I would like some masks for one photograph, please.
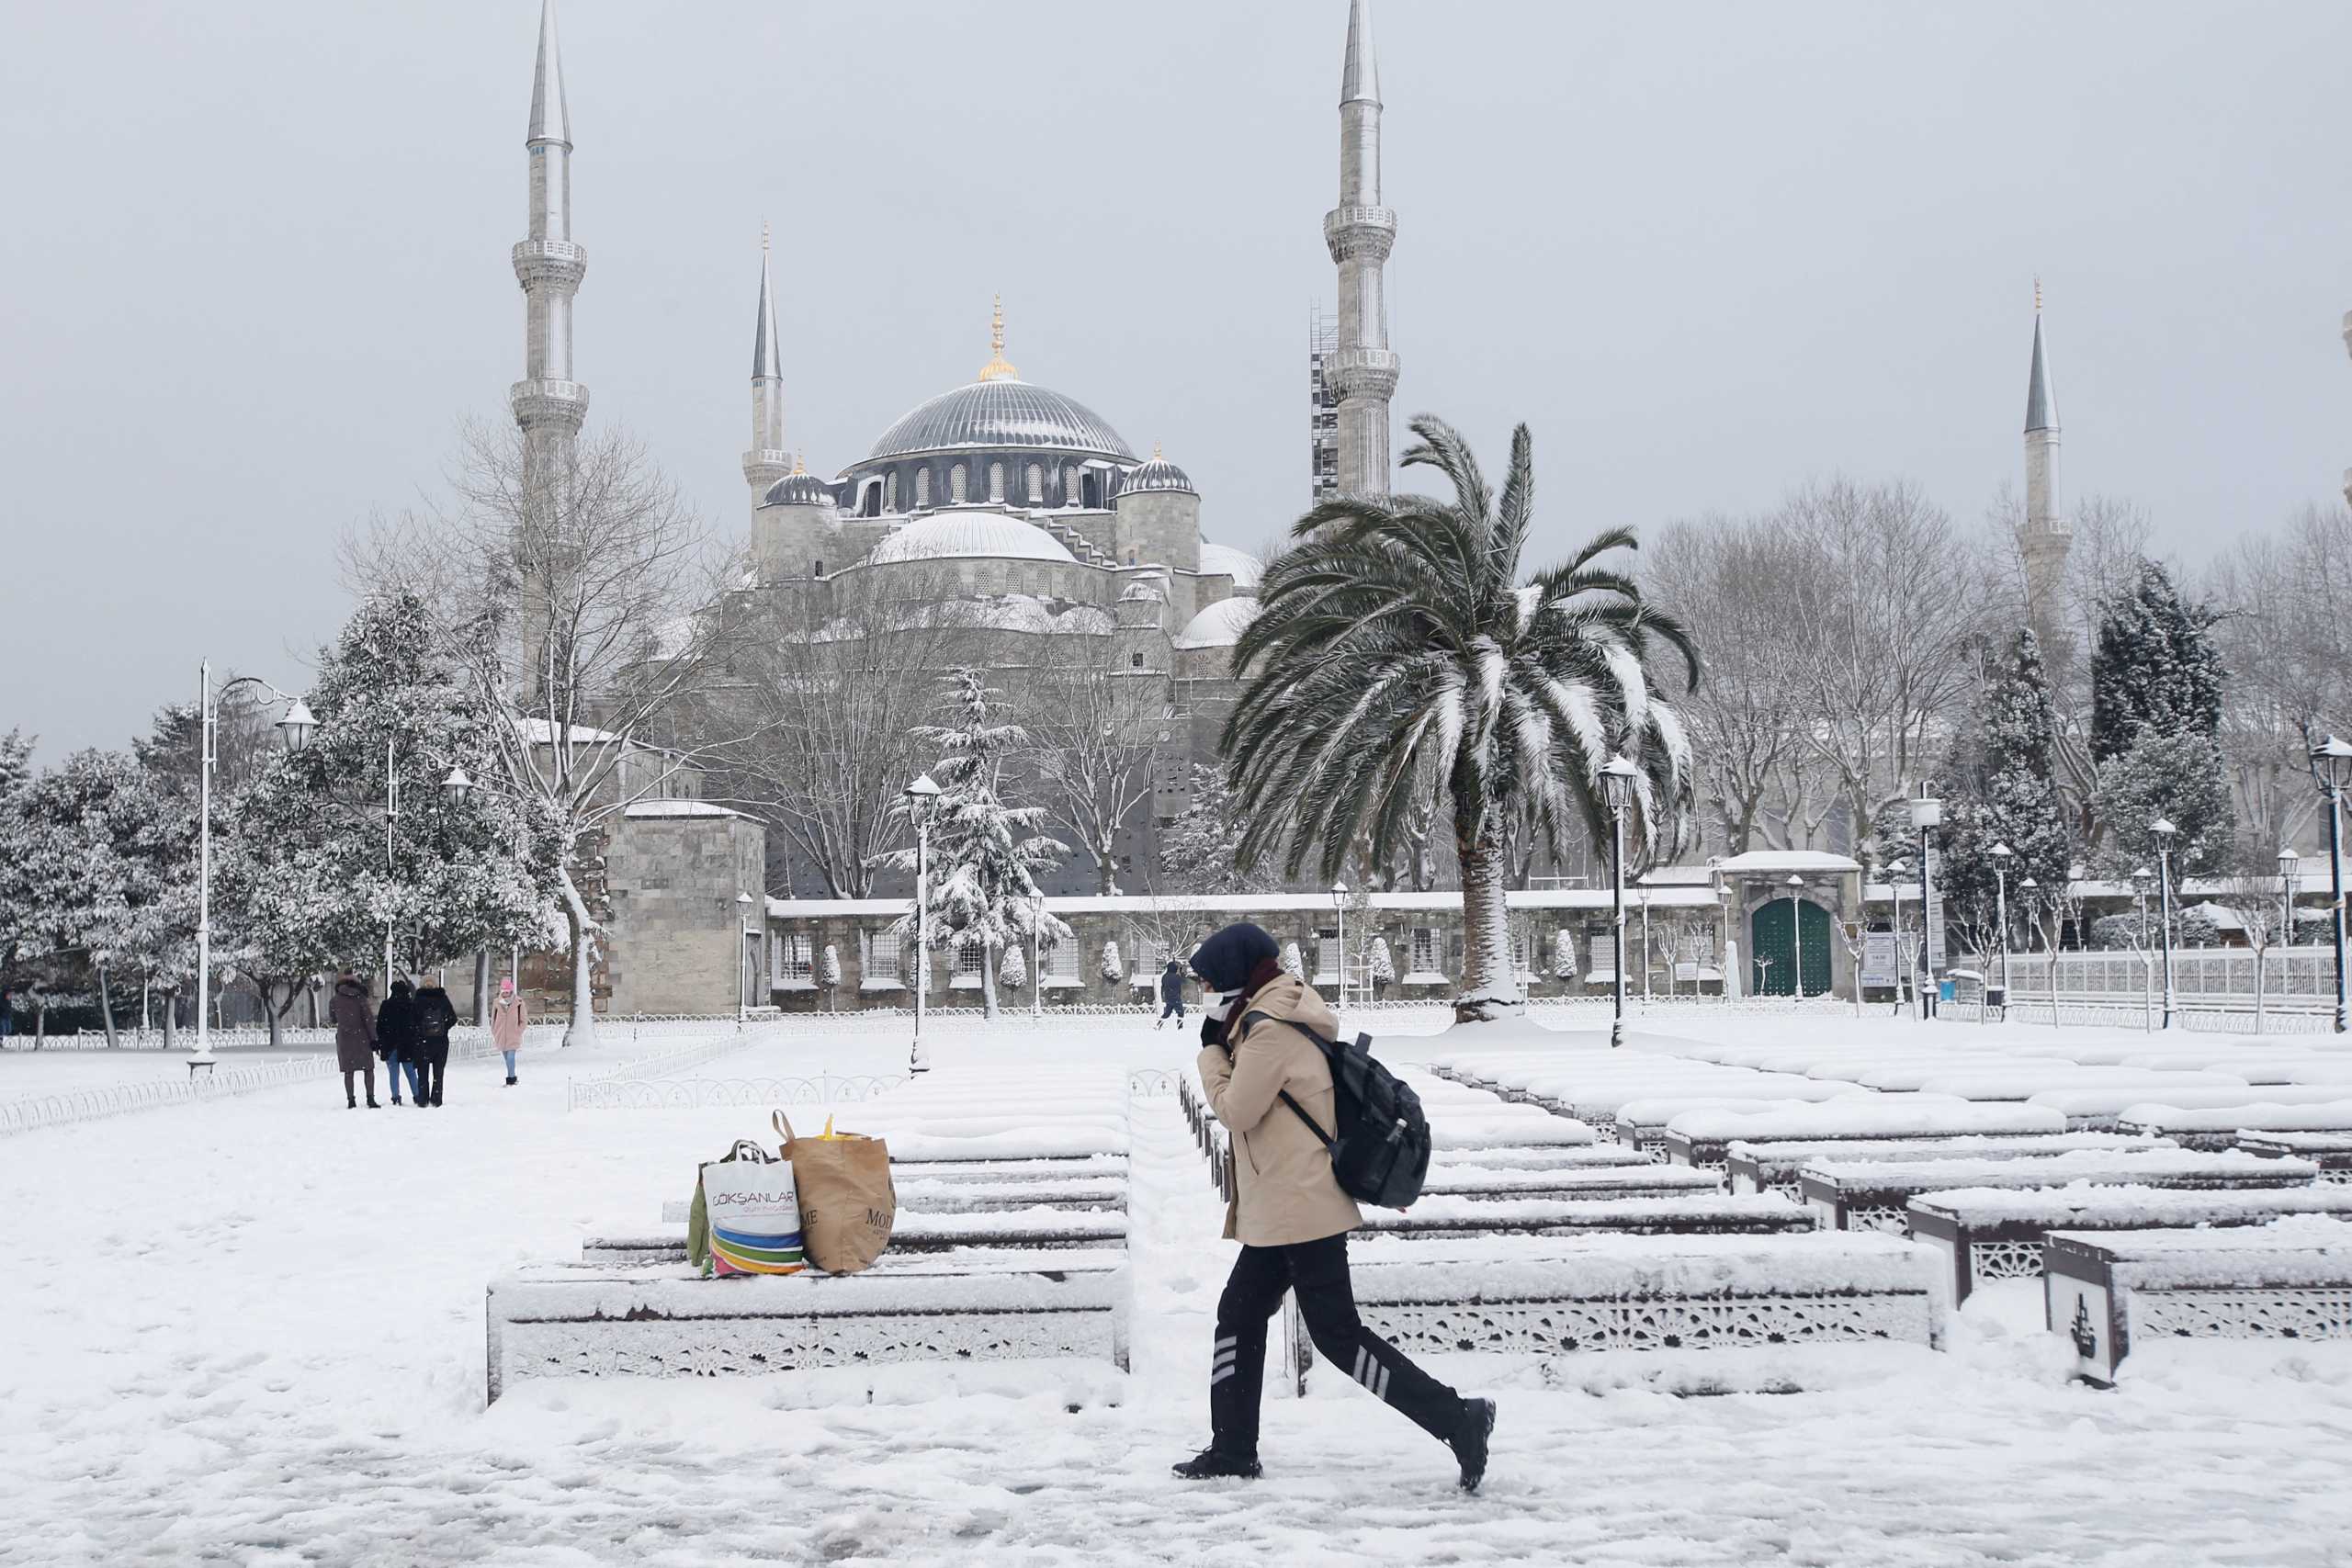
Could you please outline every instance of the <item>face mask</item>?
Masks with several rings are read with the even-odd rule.
[[[1207,1016],[1221,1022],[1227,1020],[1238,992],[1217,993],[1205,1006]]]

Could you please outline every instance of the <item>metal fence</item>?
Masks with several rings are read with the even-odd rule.
[[[336,1069],[334,1057],[322,1055],[280,1060],[184,1077],[159,1077],[137,1083],[99,1086],[0,1102],[0,1134],[12,1134],[239,1095],[330,1075]]]
[[[2250,949],[2176,949],[2171,959],[2176,1012],[2209,1009],[2232,1013],[2256,1006],[2259,965],[2261,999],[2266,1010],[2288,1013],[2333,1011],[2335,990],[2334,953],[2331,947],[2280,947],[2257,953]],[[2056,1009],[2062,1017],[2069,1006],[2160,1007],[2164,979],[2161,953],[2129,951],[2012,954],[2006,959],[2012,1009]],[[2003,960],[1996,956],[1985,966],[1996,980],[2001,976]]]

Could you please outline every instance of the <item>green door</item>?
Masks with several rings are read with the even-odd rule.
[[[1788,996],[1794,991],[1798,948],[1801,944],[1804,996],[1826,995],[1830,985],[1833,925],[1827,909],[1811,901],[1793,901],[1786,897],[1772,899],[1756,911],[1751,919],[1751,943],[1747,978],[1753,994]],[[1792,919],[1792,908],[1802,911],[1802,942],[1797,942]]]

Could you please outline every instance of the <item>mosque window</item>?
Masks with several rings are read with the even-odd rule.
[[[1140,652],[1133,652],[1130,657],[1131,668],[1139,670],[1145,667],[1145,656]]]
[[[967,501],[968,479],[967,465],[958,462],[952,468],[950,474],[950,502],[959,505]]]
[[[1041,505],[1044,500],[1044,477],[1042,466],[1032,462],[1027,468],[1027,500],[1031,505]]]
[[[922,509],[930,504],[930,470],[926,468],[916,471],[916,507]]]
[[[825,575],[824,570],[824,563],[820,558],[812,562],[812,576],[816,578],[821,578]]]
[[[991,463],[989,468],[989,498],[991,502],[1001,503],[1005,498],[1005,476],[1003,464],[1000,461]]]
[[[897,471],[893,469],[886,478],[884,507],[886,512],[896,513],[899,509],[899,477]]]
[[[1074,464],[1067,467],[1064,472],[1063,502],[1065,505],[1077,506],[1080,500],[1080,474],[1078,467]]]

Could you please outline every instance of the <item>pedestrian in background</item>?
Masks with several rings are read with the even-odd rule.
[[[1172,1016],[1182,1030],[1184,1018],[1183,998],[1184,967],[1182,961],[1170,957],[1159,978],[1159,989],[1164,1010],[1154,1026],[1157,1031]]]
[[[366,1077],[368,1107],[380,1108],[375,1093],[374,1054],[377,1044],[377,1029],[370,1017],[366,987],[347,967],[337,980],[330,1005],[330,1018],[335,1029],[337,1060],[346,1089],[347,1108],[356,1108],[358,1103],[355,1089],[355,1075]]]
[[[523,1040],[527,1021],[525,1003],[517,993],[512,977],[502,982],[500,996],[493,1007],[490,1025],[493,1043],[503,1057],[505,1068],[505,1084],[510,1087],[516,1085],[516,1055]]]
[[[400,1090],[401,1075],[405,1070],[413,1101],[424,1105],[414,1055],[417,1033],[415,1003],[410,984],[404,977],[392,980],[389,994],[377,1013],[376,1032],[378,1046],[385,1060],[391,1104],[402,1104]]]
[[[445,988],[436,983],[419,988],[415,997],[418,1066],[419,1077],[413,1090],[420,1103],[439,1107],[443,1102],[443,1089],[449,1046],[449,1035],[458,1018]]]

